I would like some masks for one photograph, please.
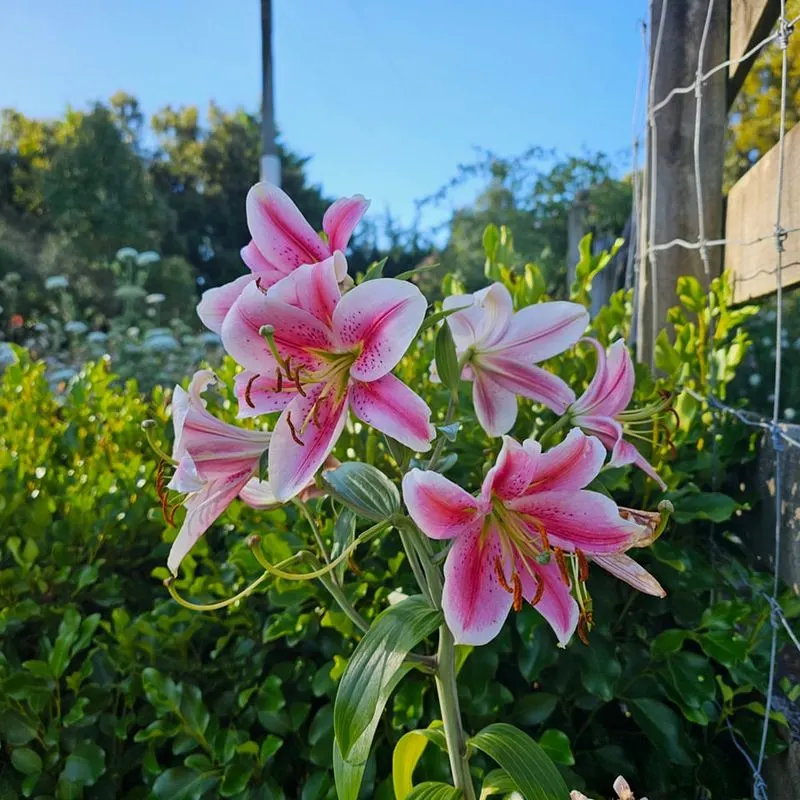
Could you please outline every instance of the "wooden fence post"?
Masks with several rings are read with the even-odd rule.
[[[652,114],[647,147],[647,200],[640,229],[648,246],[666,243],[677,238],[695,244],[699,239],[698,209],[694,151],[696,99],[694,90],[676,95]],[[712,14],[703,51],[703,72],[726,60],[728,35],[728,0],[654,0],[652,7],[650,51],[650,97],[656,106],[675,88],[689,86],[695,81],[708,9],[712,2]],[[694,275],[705,287],[708,283],[700,252],[679,247],[672,247],[655,253],[650,259],[646,250],[641,252],[637,310],[637,352],[639,359],[648,363],[652,361],[654,337],[666,324],[666,311],[678,301],[675,290],[677,278],[683,275]],[[722,234],[722,177],[724,157],[724,137],[727,124],[727,73],[720,70],[703,83],[699,167],[705,239],[720,239]],[[708,248],[711,278],[719,273],[721,258],[720,247]]]

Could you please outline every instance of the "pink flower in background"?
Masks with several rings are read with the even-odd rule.
[[[445,310],[462,308],[447,318],[459,358],[467,358],[462,377],[473,382],[473,402],[478,421],[490,436],[499,436],[511,430],[517,415],[517,395],[540,402],[561,415],[576,396],[563,380],[534,364],[558,354],[575,344],[584,331],[589,319],[587,310],[579,304],[559,301],[534,304],[514,313],[511,295],[503,284],[496,283],[472,295],[450,296],[442,303]]]
[[[169,553],[168,568],[175,575],[183,559],[197,541],[238,495],[257,507],[264,507],[270,488],[256,478],[261,458],[270,443],[270,433],[242,429],[219,420],[208,411],[201,395],[218,380],[209,369],[195,372],[187,392],[179,386],[175,386],[172,402],[172,416],[175,435],[172,455],[178,467],[166,487],[185,495],[186,516]]]
[[[649,528],[622,514],[615,502],[604,495],[584,488],[596,477],[603,464],[605,452],[599,440],[573,428],[561,444],[543,453],[538,443],[530,439],[521,444],[506,435],[495,465],[485,477],[479,497],[474,497],[439,473],[414,469],[403,478],[403,496],[410,515],[422,531],[433,539],[454,539],[445,563],[443,606],[446,621],[458,643],[478,645],[494,639],[512,607],[519,611],[523,600],[532,604],[548,621],[563,647],[577,628],[582,640],[592,622],[590,600],[585,586],[589,559],[614,558],[647,537]]]
[[[419,289],[411,283],[393,279],[378,279],[362,283],[343,296],[337,283],[337,262],[345,261],[340,252],[319,264],[300,266],[264,294],[255,283],[248,284],[222,324],[222,340],[227,352],[247,370],[236,377],[240,416],[246,417],[281,410],[269,447],[269,482],[278,500],[287,501],[307,483],[323,463],[341,434],[349,408],[363,421],[417,451],[426,451],[435,435],[427,404],[391,372],[405,353],[421,325],[427,304]]]
[[[632,398],[635,384],[635,373],[632,359],[623,339],[616,340],[608,350],[608,354],[599,342],[593,339],[585,339],[597,350],[597,365],[595,374],[585,392],[567,411],[572,422],[588,433],[597,436],[611,453],[609,466],[618,467],[633,463],[659,484],[662,489],[666,489],[666,484],[634,446],[623,438],[624,433],[634,437],[647,440],[637,428],[636,423],[646,423],[667,406],[664,402],[639,410],[625,411]]]
[[[289,274],[300,265],[317,263],[325,260],[338,250],[344,252],[354,229],[358,225],[370,203],[361,195],[339,199],[328,208],[323,217],[323,228],[327,241],[317,234],[290,198],[279,187],[262,181],[251,188],[246,199],[247,222],[252,238],[251,242],[241,250],[241,256],[251,273],[220,287],[206,290],[198,306],[198,314],[205,325],[216,333],[220,333],[223,319],[233,303],[249,283],[256,279],[265,290]],[[346,262],[341,261],[338,266],[344,266],[345,272],[336,276],[339,282],[346,280]]]

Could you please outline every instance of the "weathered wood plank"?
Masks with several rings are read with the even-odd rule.
[[[676,285],[679,277],[693,274],[704,286],[719,273],[721,262],[719,247],[709,250],[709,276],[698,251],[674,247],[657,252],[652,258],[647,258],[647,245],[662,245],[678,237],[694,243],[699,239],[700,217],[697,205],[697,182],[694,163],[696,99],[693,92],[675,95],[654,114],[654,128],[648,131],[646,192],[655,198],[642,219],[641,228],[646,239],[638,276],[637,333],[637,353],[640,361],[651,363],[658,331],[669,326],[668,309],[677,304]],[[704,73],[725,60],[728,41],[728,0],[654,0],[651,14],[654,24],[651,29],[650,54],[653,104],[659,104],[676,87],[689,85],[695,80],[709,5],[712,11],[701,68]],[[720,239],[723,224],[722,185],[726,124],[726,74],[722,69],[706,80],[703,88],[700,136],[699,180],[702,191],[703,230],[706,239]],[[658,68],[653,70],[662,17],[663,23]]]
[[[728,195],[726,222],[726,239],[748,243],[747,245],[730,243],[725,248],[725,267],[734,275],[734,299],[737,303],[770,295],[776,291],[777,254],[774,235],[776,215],[776,201],[779,148],[776,144],[733,186]],[[800,227],[800,182],[796,179],[800,172],[800,125],[796,125],[785,137],[785,154],[781,226],[789,232],[784,243],[782,281],[784,288],[800,283],[800,231],[791,230]]]
[[[755,45],[768,36],[780,14],[780,0],[731,0],[730,17],[729,58],[734,61],[729,68],[728,99],[730,105],[740,90],[757,54],[739,63],[735,62]]]

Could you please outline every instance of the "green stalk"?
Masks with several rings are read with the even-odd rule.
[[[567,413],[561,417],[546,430],[544,434],[540,437],[539,441],[543,449],[552,437],[570,423],[571,418]]]
[[[455,648],[452,633],[444,623],[440,628],[438,655],[438,668],[435,680],[454,785],[463,791],[464,800],[476,800],[474,785],[470,774],[466,738],[462,723],[457,690],[457,681],[455,661]]]

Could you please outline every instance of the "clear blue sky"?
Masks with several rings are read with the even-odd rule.
[[[615,153],[631,146],[631,116],[642,49],[638,21],[646,11],[645,0],[620,0],[616,2],[539,0],[274,0],[276,119],[289,147],[312,157],[309,176],[333,196],[361,192],[372,198],[376,212],[388,207],[405,221],[411,220],[414,200],[437,189],[454,175],[458,163],[471,161],[475,145],[509,156],[535,144],[574,154],[585,148]],[[58,116],[68,104],[79,107],[121,89],[135,94],[148,114],[166,104],[205,104],[212,99],[224,107],[255,109],[260,102],[260,18],[257,0],[0,0],[0,106],[12,106],[32,116]]]

